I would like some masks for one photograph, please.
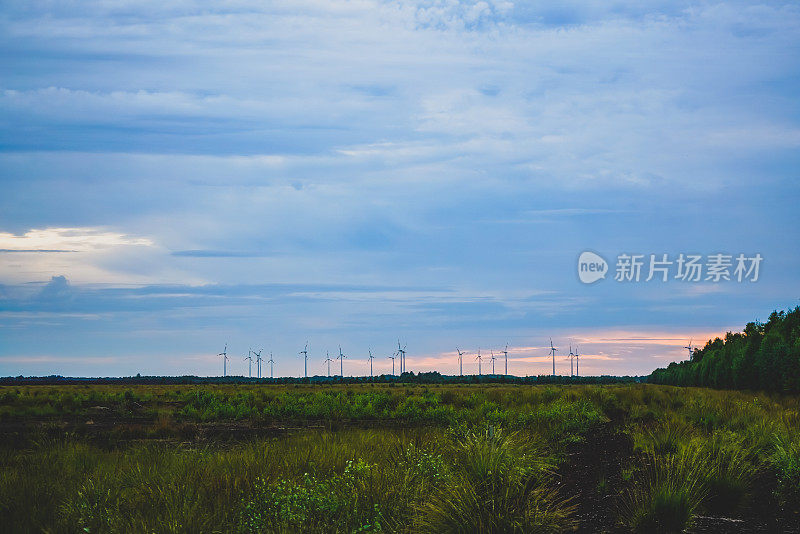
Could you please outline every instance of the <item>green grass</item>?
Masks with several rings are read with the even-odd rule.
[[[593,494],[601,495],[603,506],[618,510],[617,523],[632,531],[680,532],[699,515],[745,517],[761,503],[776,517],[789,517],[800,503],[800,404],[797,397],[647,385],[589,386],[515,386],[503,385],[407,386],[363,385],[199,386],[36,386],[0,387],[0,491],[2,529],[14,532],[564,532],[577,524],[580,504]],[[587,436],[604,424],[630,439],[630,449],[599,472],[586,472],[583,488],[563,488],[562,474],[588,466],[572,463]]]

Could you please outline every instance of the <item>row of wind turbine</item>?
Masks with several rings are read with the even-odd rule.
[[[270,364],[270,378],[274,378],[274,360],[271,351],[269,360],[264,360],[261,355],[263,350],[255,351],[251,348],[244,360],[248,360],[248,376],[252,378],[252,364],[254,355],[257,366],[257,377],[261,379],[262,362],[265,361]],[[387,357],[392,360],[392,375],[395,375],[395,362],[399,357],[400,375],[406,372],[406,345],[402,345],[398,338],[397,350]],[[570,361],[570,377],[580,376],[579,371],[580,356],[576,345],[574,351],[570,342],[568,356],[564,359]],[[552,338],[549,338],[550,348],[548,352],[552,358],[552,376],[556,376],[556,355],[558,348],[554,346]],[[298,354],[303,356],[304,366],[304,377],[308,379],[308,341]],[[217,355],[223,357],[223,377],[227,376],[227,362],[230,358],[227,353],[227,342],[222,352]],[[456,347],[458,357],[459,375],[463,377],[463,356],[468,353]],[[504,356],[504,374],[508,376],[508,343],[501,352]],[[340,361],[340,375],[343,376],[343,360],[347,358],[339,345],[339,355],[335,358]],[[482,376],[482,365],[483,357],[478,347],[476,359],[478,363],[478,375]],[[368,359],[370,364],[370,377],[373,377],[373,362],[375,358],[370,347]],[[687,346],[683,348],[688,350],[690,361],[693,357],[695,349],[692,345],[692,339],[690,339]],[[326,350],[326,358],[323,362],[327,364],[327,373],[330,378],[330,364],[334,361]],[[493,376],[495,372],[495,364],[496,358],[493,350],[490,350]]]

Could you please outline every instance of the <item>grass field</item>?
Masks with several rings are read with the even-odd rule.
[[[800,528],[800,397],[638,384],[594,386],[427,385],[293,385],[109,386],[88,384],[73,386],[0,386],[0,530],[15,532],[507,532],[581,532],[796,531]]]

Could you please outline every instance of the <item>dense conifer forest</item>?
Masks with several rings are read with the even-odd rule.
[[[659,384],[690,386],[704,386],[725,389],[747,389],[777,392],[800,392],[800,306],[788,311],[774,311],[766,322],[749,322],[741,333],[727,333],[724,340],[719,338],[710,341],[701,349],[695,350],[690,360],[671,364],[665,369],[658,369],[651,374],[648,381]]]

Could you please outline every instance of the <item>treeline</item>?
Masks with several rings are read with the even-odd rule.
[[[143,385],[256,384],[391,384],[489,384],[493,383],[508,384],[608,384],[639,382],[645,381],[645,377],[629,376],[595,376],[577,377],[544,375],[523,377],[499,375],[443,375],[437,372],[415,373],[407,372],[400,375],[382,375],[371,377],[314,376],[307,378],[288,377],[272,378],[254,378],[239,376],[215,377],[181,376],[92,377],[67,377],[57,376],[35,377],[0,377],[0,385],[12,386],[17,385],[72,385],[95,384],[118,385]]]
[[[660,384],[687,386],[705,386],[724,389],[747,389],[782,392],[800,392],[800,306],[787,312],[773,312],[766,323],[754,322],[748,323],[742,333],[727,333],[724,340],[719,338],[710,341],[701,349],[695,350],[690,360],[671,364],[665,369],[658,369],[651,374],[647,381]]]

